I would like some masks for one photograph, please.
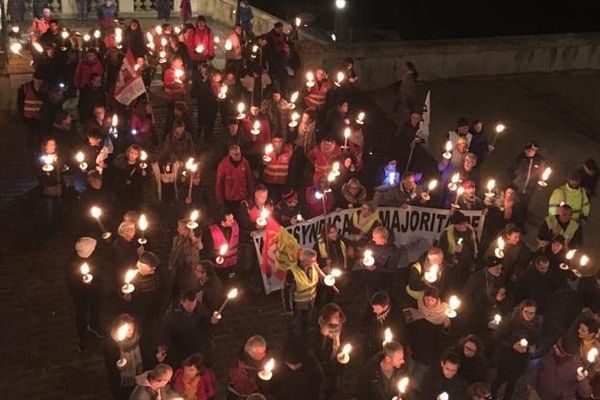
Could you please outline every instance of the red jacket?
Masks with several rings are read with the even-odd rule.
[[[178,79],[176,78],[175,69],[171,67],[165,71],[163,78],[163,88],[165,93],[165,97],[167,101],[183,101],[185,97],[186,81],[185,71],[182,67],[183,75]]]
[[[317,187],[311,186],[306,189],[306,198],[307,210],[308,214],[307,218],[311,218],[319,216],[324,214],[323,205],[323,199],[317,199],[315,195],[317,191]],[[335,209],[334,194],[331,192],[327,192],[325,199],[325,206],[328,213],[333,211]]]
[[[197,385],[196,400],[207,400],[213,398],[216,393],[216,380],[214,372],[207,369],[199,376],[199,380]],[[174,389],[178,394],[183,395],[185,394],[185,390],[183,378],[183,368],[179,368],[174,374],[172,384]]]
[[[245,150],[245,154],[250,155],[256,155],[263,154],[266,145],[271,142],[272,136],[269,122],[267,119],[259,117],[259,118],[249,116],[242,120],[244,137],[248,143],[252,144],[249,148]],[[260,124],[260,134],[254,135],[251,131],[256,120],[258,120]]]
[[[211,60],[215,57],[215,53],[214,36],[211,29],[207,26],[201,30],[197,28],[194,28],[193,34],[188,35],[185,43],[188,48],[188,51],[191,59],[195,61],[203,62]],[[203,45],[203,53],[197,53],[196,49],[199,45]]]
[[[292,155],[292,146],[289,144],[284,144],[282,151],[278,156],[274,151],[267,155],[272,159],[268,162],[267,162],[263,171],[263,179],[266,183],[273,184],[278,184],[282,185],[286,183],[288,178],[289,166]]]
[[[92,74],[103,75],[103,69],[102,64],[98,61],[91,63],[86,61],[82,61],[78,63],[75,73],[74,80],[75,87],[79,89],[86,85],[90,83],[91,77]]]
[[[229,201],[239,201],[250,197],[254,190],[254,181],[249,163],[243,156],[241,162],[236,166],[227,156],[218,164],[215,186],[215,195],[218,202]]]
[[[317,82],[315,84],[312,88],[309,88],[307,93],[304,98],[304,101],[307,108],[308,109],[316,110],[321,108],[325,105],[328,93],[331,88],[331,86],[328,80],[323,80],[321,83]]]
[[[313,181],[316,185],[321,177],[326,177],[331,171],[333,162],[341,156],[341,147],[337,144],[332,145],[322,142],[319,145],[310,151],[307,157],[309,161],[314,167]]]
[[[238,259],[239,231],[239,226],[236,222],[232,227],[231,232],[231,236],[228,241],[218,224],[214,224],[209,227],[213,242],[213,246],[215,253],[215,257],[220,255],[220,250],[222,245],[227,244],[228,246],[227,252],[222,256],[225,261],[221,264],[216,264],[215,268],[225,268],[237,265]]]

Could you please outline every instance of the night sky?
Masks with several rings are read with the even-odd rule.
[[[600,2],[595,0],[553,1],[537,1],[457,0],[347,0],[348,5],[345,11],[348,24],[354,27],[354,38],[381,38],[395,34],[401,38],[410,39],[472,37],[545,33],[600,31]],[[331,29],[333,24],[334,0],[250,0],[252,4],[269,11],[281,17],[292,16],[298,11],[306,11],[315,15],[317,24],[326,29]]]

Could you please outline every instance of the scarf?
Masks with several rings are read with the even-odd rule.
[[[422,319],[426,320],[434,325],[440,325],[444,323],[448,318],[445,313],[449,307],[447,303],[439,301],[437,305],[432,309],[427,308],[424,303],[423,296],[417,300],[417,309],[411,308],[406,309],[405,312],[407,315],[407,322],[413,322]]]
[[[133,387],[136,383],[136,376],[141,373],[142,373],[143,369],[141,351],[139,345],[139,334],[136,332],[132,338],[124,340],[118,343],[120,358],[127,360],[127,362],[124,367],[120,369],[120,381],[122,387]]]

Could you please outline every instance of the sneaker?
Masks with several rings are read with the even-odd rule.
[[[101,339],[105,337],[97,330],[93,328],[89,325],[87,325],[86,329],[91,333],[96,336],[96,337]]]

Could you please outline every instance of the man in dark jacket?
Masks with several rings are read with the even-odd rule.
[[[532,194],[537,188],[537,183],[543,173],[545,164],[543,157],[538,152],[539,148],[537,142],[529,141],[525,146],[522,152],[518,155],[516,159],[510,167],[508,173],[509,180],[518,188],[518,193],[523,199],[527,207]]]
[[[180,295],[178,305],[166,313],[162,322],[160,344],[166,347],[168,359],[172,365],[179,365],[187,357],[192,354],[200,352],[205,356],[205,359],[210,360],[212,355],[214,344],[211,336],[210,329],[211,318],[208,309],[200,302],[198,302],[197,292],[193,289],[185,292]]]
[[[368,295],[380,290],[390,293],[392,288],[394,272],[396,272],[399,261],[399,252],[397,248],[394,244],[389,242],[389,231],[384,226],[379,226],[374,228],[372,235],[372,241],[366,248],[372,251],[374,262],[372,265],[365,265],[364,267],[367,272],[366,278]]]
[[[526,299],[534,300],[537,305],[537,313],[543,316],[546,304],[553,298],[553,293],[559,288],[556,281],[549,272],[549,261],[547,255],[541,254],[535,257],[527,271],[522,275],[516,283],[515,298],[515,304]]]
[[[377,353],[381,351],[381,345],[384,339],[385,330],[389,328],[395,340],[402,343],[405,339],[405,324],[402,316],[396,305],[392,303],[389,294],[383,291],[379,291],[374,293],[371,297],[370,302],[370,310],[365,315],[363,323],[365,334],[364,351],[365,361],[369,360]]]
[[[297,338],[289,339],[284,344],[282,358],[282,364],[275,372],[270,388],[271,393],[275,399],[295,400],[318,399],[319,397],[321,382],[322,378],[320,368],[317,360],[306,352],[303,345]]]
[[[387,400],[391,399],[398,394],[398,383],[402,376],[406,374],[403,346],[397,342],[392,341],[383,345],[383,351],[373,356],[363,369],[359,376],[360,378],[356,395],[359,400]]]
[[[102,295],[101,290],[101,282],[102,278],[100,275],[101,266],[97,264],[97,258],[93,256],[97,243],[96,239],[89,237],[82,237],[75,243],[75,252],[70,258],[67,264],[66,273],[67,286],[72,297],[75,308],[75,320],[79,341],[76,350],[81,353],[84,350],[87,337],[86,330],[99,338],[103,337],[99,316]]]
[[[448,399],[465,399],[466,386],[462,378],[457,374],[460,366],[460,359],[458,355],[452,352],[447,352],[442,358],[439,365],[432,365],[425,377],[424,384],[421,389],[422,396],[420,398],[424,400],[435,400],[440,399],[441,394],[446,393]]]

